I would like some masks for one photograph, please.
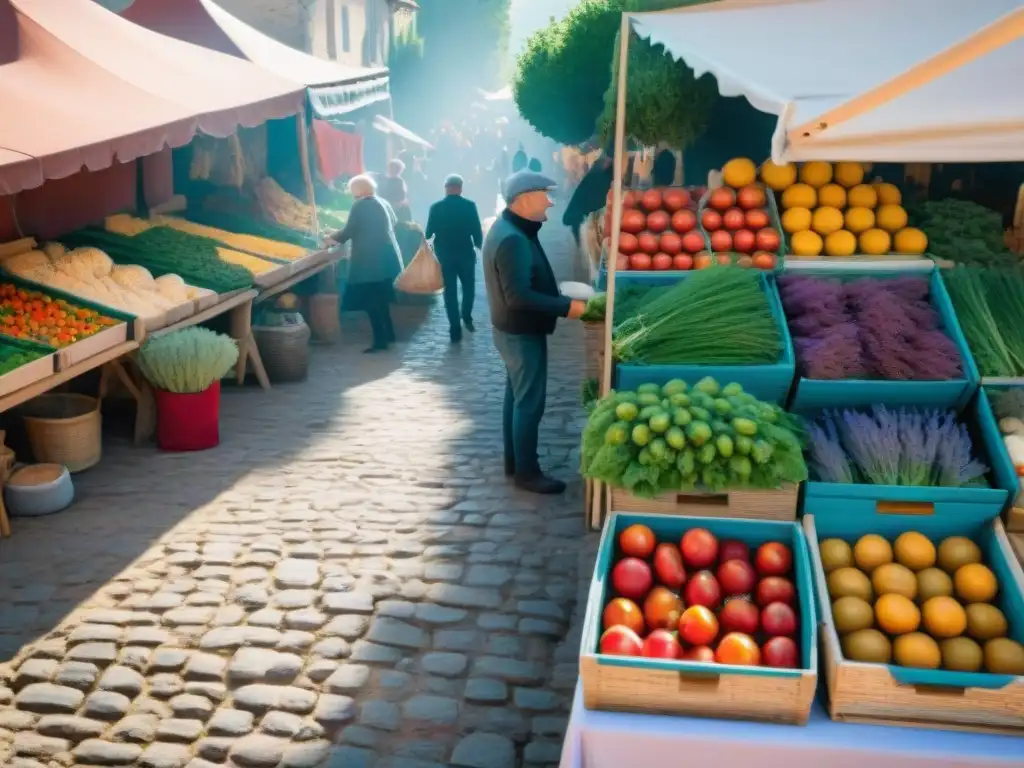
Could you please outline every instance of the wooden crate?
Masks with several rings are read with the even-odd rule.
[[[638,498],[624,489],[612,488],[610,502],[612,511],[639,512],[653,514],[765,520],[792,521],[797,517],[799,484],[787,484],[778,489],[740,489],[718,493],[708,493],[696,492],[667,494],[651,499]]]
[[[55,373],[56,355],[51,353],[19,367],[7,373],[0,376],[0,396],[5,396],[22,389],[51,376]]]
[[[106,350],[124,343],[128,338],[128,324],[123,322],[108,328],[58,350],[57,355],[57,365],[59,371],[66,370]]]
[[[1016,506],[1011,506],[1006,513],[1006,530],[1011,533],[1024,533],[1024,508]]]
[[[596,378],[600,381],[603,375],[605,352],[604,348],[605,340],[605,322],[584,322],[584,352],[585,362],[584,379]]]
[[[819,630],[831,717],[838,721],[1007,734],[1024,737],[1024,677],[1016,677],[1002,687],[946,686],[904,683],[896,679],[889,665],[851,661],[844,658],[830,608],[824,571],[822,567],[814,514],[804,514],[803,525],[810,548],[819,597],[822,605]],[[1024,575],[1014,555],[1001,521],[997,518],[990,523],[1000,557],[1005,558],[1018,590],[1024,590]],[[929,535],[923,524],[913,526]],[[969,673],[945,673],[970,678]]]
[[[613,514],[602,536],[586,606],[580,653],[580,680],[584,704],[589,709],[749,720],[802,725],[808,721],[817,686],[818,658],[813,625],[817,620],[809,552],[801,526],[791,522],[701,519],[625,514]],[[801,661],[799,669],[774,669],[763,667],[742,667],[699,662],[604,655],[598,651],[603,609],[609,595],[607,583],[620,531],[637,522],[649,526],[660,540],[677,540],[687,528],[703,526],[721,539],[738,539],[753,548],[768,541],[785,541],[792,549],[799,602]]]

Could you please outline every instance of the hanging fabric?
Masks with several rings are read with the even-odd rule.
[[[364,172],[363,153],[363,139],[360,135],[339,130],[325,121],[314,119],[312,123],[319,170],[321,176],[325,181],[330,182],[344,176],[353,176]]]

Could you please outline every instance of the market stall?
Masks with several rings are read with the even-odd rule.
[[[1024,64],[1024,11],[1017,2],[909,4],[883,10],[844,0],[760,3],[724,1],[665,13],[624,15],[617,68],[616,175],[604,228],[609,240],[602,295],[586,311],[604,325],[602,382],[590,396],[581,449],[590,524],[604,529],[585,610],[577,692],[562,757],[562,767],[621,765],[646,754],[667,764],[862,765],[1014,766],[1024,760],[1024,575],[1012,543],[1024,453],[1024,403],[1019,386],[1020,266],[1003,243],[1002,221],[964,201],[907,201],[900,187],[868,175],[872,161],[1019,160],[1024,157],[1024,113],[988,79]],[[701,73],[714,73],[720,88],[780,117],[770,160],[735,158],[709,179],[709,188],[623,189],[628,48],[633,29]],[[766,229],[778,238],[777,264],[759,275],[744,239]],[[808,39],[800,58],[768,57],[755,39]],[[868,36],[882,53],[857,68],[849,65]],[[722,39],[750,33],[752,41],[739,53],[719,47]],[[925,30],[918,23],[923,14],[943,17]],[[961,87],[972,111],[954,109]],[[676,246],[691,232],[696,254]]]

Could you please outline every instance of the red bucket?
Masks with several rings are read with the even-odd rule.
[[[219,415],[220,381],[216,381],[203,392],[183,394],[155,389],[157,409],[157,442],[160,449],[179,452],[205,450],[219,445]]]

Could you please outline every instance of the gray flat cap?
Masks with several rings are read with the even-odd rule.
[[[504,187],[504,196],[507,204],[511,204],[519,195],[536,191],[547,191],[556,188],[558,183],[544,174],[527,170],[522,170],[511,175],[506,181]]]
[[[453,173],[448,175],[445,179],[444,184],[445,187],[460,187],[464,186],[464,180],[462,176]]]

